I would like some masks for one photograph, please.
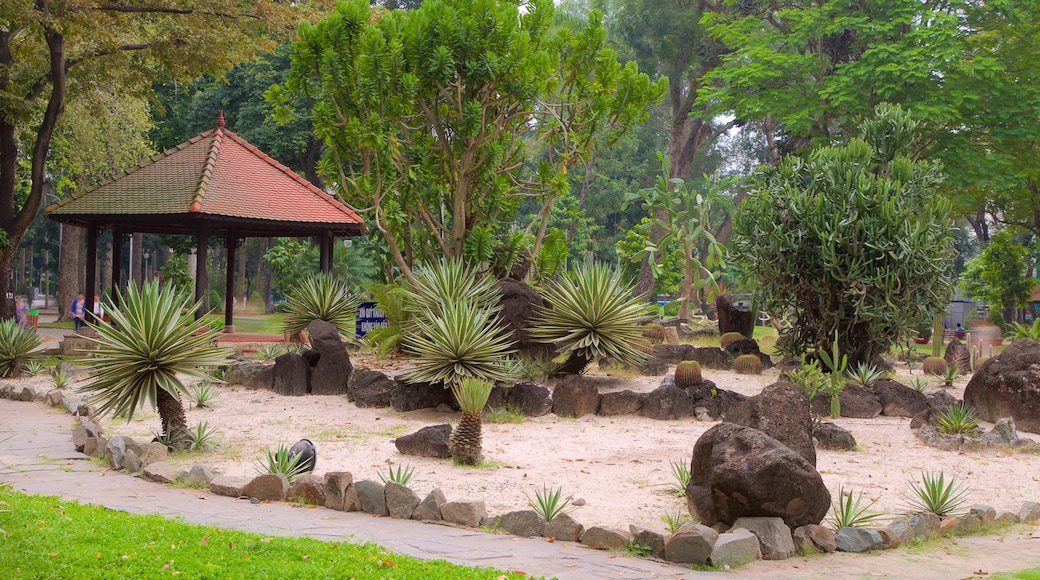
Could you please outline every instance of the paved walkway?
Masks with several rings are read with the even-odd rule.
[[[0,444],[0,481],[26,493],[57,496],[125,512],[180,517],[183,521],[266,534],[376,543],[390,550],[422,559],[443,559],[457,564],[523,571],[531,575],[572,579],[628,579],[733,578],[727,574],[698,573],[671,564],[586,548],[580,545],[483,533],[473,530],[322,509],[301,509],[288,503],[254,504],[197,490],[180,489],[153,483],[118,472],[102,469],[73,448],[70,435],[73,418],[41,404],[0,400],[0,440],[11,437]]]

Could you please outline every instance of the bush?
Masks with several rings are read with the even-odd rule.
[[[835,328],[840,351],[849,355],[849,363],[870,362],[887,352],[902,330],[914,327],[931,312],[946,307],[953,287],[945,275],[953,261],[951,202],[937,191],[942,179],[939,164],[915,160],[911,155],[916,125],[899,107],[881,105],[860,127],[862,137],[839,147],[816,149],[808,158],[786,157],[776,167],[760,170],[751,181],[751,190],[734,220],[734,253],[742,258],[743,270],[758,281],[764,311],[792,313],[793,324],[783,353],[796,354],[817,348],[829,351]]]
[[[23,365],[41,356],[42,352],[37,350],[41,344],[40,336],[34,331],[17,324],[14,319],[8,319],[0,322],[0,377],[18,377],[24,372]]]

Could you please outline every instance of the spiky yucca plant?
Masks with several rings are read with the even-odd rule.
[[[479,276],[476,270],[460,259],[447,259],[441,261],[416,267],[414,273],[419,285],[406,287],[408,298],[408,308],[415,313],[421,314],[426,311],[436,312],[443,304],[465,300],[481,308],[494,308],[498,300],[499,294],[494,278]]]
[[[409,333],[405,345],[405,351],[416,357],[415,369],[403,375],[406,381],[434,383],[444,382],[445,386],[450,386],[467,377],[493,382],[512,379],[514,370],[507,356],[513,353],[512,342],[508,334],[497,324],[497,318],[490,309],[479,307],[464,299],[441,304],[436,310],[416,318],[414,331]]]
[[[651,358],[640,347],[644,342],[639,324],[651,312],[648,304],[637,298],[633,298],[631,286],[622,283],[618,274],[605,264],[593,263],[579,266],[573,279],[565,276],[545,292],[543,298],[551,305],[551,309],[542,311],[528,329],[531,336],[543,342],[555,344],[560,353],[568,355],[568,359],[556,369],[557,374],[581,374],[592,360],[600,356],[633,366],[639,366]]]
[[[461,408],[461,416],[458,424],[452,432],[449,438],[449,450],[454,460],[469,465],[475,465],[481,460],[482,442],[482,413],[492,389],[492,383],[480,380],[466,377],[451,385],[452,391]]]
[[[327,273],[319,273],[308,277],[287,297],[286,306],[288,313],[284,320],[285,330],[290,334],[305,330],[311,321],[322,320],[336,326],[340,334],[350,339],[354,339],[356,332],[356,312],[359,301],[357,297],[351,296],[344,282]]]
[[[13,319],[7,319],[0,322],[0,377],[16,377],[21,375],[23,371],[23,365],[39,357],[43,352],[37,350],[41,344],[41,339],[36,332],[19,324]]]
[[[103,298],[105,311],[111,318],[113,325],[87,323],[97,332],[95,357],[84,360],[94,371],[92,381],[77,391],[92,394],[100,414],[125,415],[130,421],[135,410],[147,401],[153,409],[157,408],[163,425],[163,435],[177,448],[187,448],[191,440],[180,395],[189,393],[177,375],[203,380],[214,380],[207,370],[228,363],[226,350],[211,345],[218,330],[210,328],[206,319],[195,319],[194,315],[199,305],[172,287],[160,287],[157,281],[148,281],[139,289],[132,283],[117,305],[108,297]]]

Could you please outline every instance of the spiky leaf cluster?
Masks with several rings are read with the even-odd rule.
[[[307,277],[301,283],[287,298],[286,305],[288,313],[284,320],[285,330],[291,334],[305,329],[313,320],[322,320],[335,326],[341,335],[351,338],[355,337],[358,298],[350,295],[345,282],[328,273],[319,273]]]

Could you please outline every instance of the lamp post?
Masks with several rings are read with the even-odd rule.
[[[146,251],[142,255],[145,262],[145,266],[143,274],[144,281],[151,280],[150,267],[150,253]]]

